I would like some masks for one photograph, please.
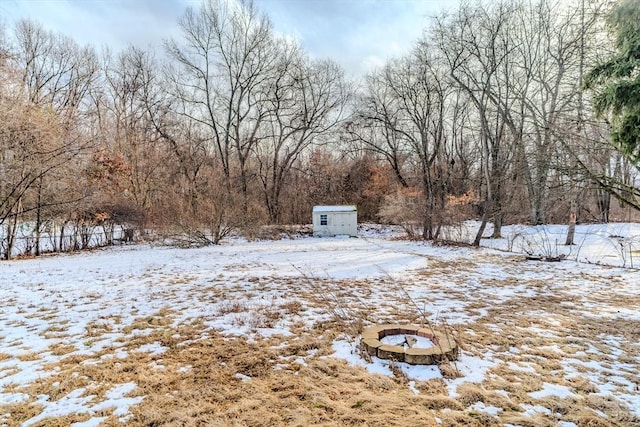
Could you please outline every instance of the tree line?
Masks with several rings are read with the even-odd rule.
[[[339,65],[330,59],[311,58],[299,43],[276,33],[270,18],[253,3],[205,0],[199,7],[189,7],[179,20],[182,37],[165,41],[160,50],[129,47],[119,52],[82,45],[27,19],[0,30],[0,252],[10,258],[20,224],[29,220],[37,237],[31,253],[39,255],[39,236],[52,221],[58,224],[59,243],[53,250],[64,250],[63,233],[80,234],[98,226],[107,230],[124,223],[164,235],[180,235],[197,244],[216,244],[235,230],[254,235],[262,224],[308,224],[313,204],[357,204],[361,220],[401,223],[410,234],[428,239],[448,238],[447,229],[470,218],[483,221],[475,241],[477,245],[487,223],[493,224],[493,237],[499,237],[503,223],[568,223],[567,243],[572,243],[571,228],[578,221],[610,221],[612,187],[628,195],[637,174],[633,158],[610,141],[607,115],[598,115],[583,76],[611,55],[616,46],[605,26],[612,4],[586,0],[563,2],[549,0],[467,3],[431,18],[415,48],[357,81],[347,78]]]

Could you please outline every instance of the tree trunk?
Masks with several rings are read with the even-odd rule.
[[[484,205],[484,210],[481,224],[479,229],[474,239],[473,246],[478,247],[480,246],[481,240],[487,224],[489,215],[489,211],[491,210],[491,203],[489,199],[486,199]]]
[[[572,198],[570,204],[569,221],[565,245],[574,245],[576,222],[577,224],[578,198],[579,196],[575,189],[575,184],[573,180],[570,181],[570,194]],[[584,31],[580,32],[580,51],[579,74],[579,87],[582,87],[584,70],[585,49],[584,38]],[[582,91],[578,91],[578,109],[577,113],[578,123],[577,132],[580,136],[583,128],[583,119],[582,114],[584,105],[583,104],[584,100],[582,95]],[[581,2],[581,26],[584,30],[585,17],[585,4],[583,0]]]
[[[501,191],[500,178],[497,171],[494,173],[492,173],[492,181],[487,185],[494,185],[494,190],[490,193],[492,194],[491,207],[492,216],[494,227],[492,235],[492,238],[501,238],[501,230],[503,221],[502,202],[502,195]]]
[[[599,189],[597,192],[597,203],[600,217],[600,221],[605,224],[609,222],[610,204],[611,198],[611,194],[603,189]]]
[[[39,256],[41,251],[40,249],[41,231],[42,226],[41,209],[42,182],[42,177],[40,177],[37,189],[37,198],[36,213],[35,236],[35,256]]]
[[[423,164],[423,184],[425,199],[425,209],[423,221],[423,228],[422,235],[424,240],[433,240],[434,235],[433,230],[434,225],[433,222],[433,214],[435,206],[434,200],[433,188],[429,171],[429,164]]]
[[[11,258],[13,249],[15,245],[16,236],[18,225],[19,213],[21,209],[21,200],[18,200],[14,214],[13,218],[10,219],[7,223],[7,242],[6,247],[5,260],[10,260]]]
[[[565,245],[574,245],[574,240],[575,232],[577,217],[577,202],[574,197],[571,201],[570,206],[569,221],[567,234],[566,238]]]

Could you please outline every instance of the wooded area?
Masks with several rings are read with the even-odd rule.
[[[475,2],[432,18],[414,49],[404,57],[389,59],[386,65],[358,81],[349,80],[340,66],[331,60],[310,58],[299,44],[276,33],[270,20],[255,4],[205,0],[201,7],[187,9],[179,21],[183,35],[155,51],[131,47],[121,52],[101,51],[47,30],[35,21],[21,21],[0,31],[0,253],[10,258],[19,224],[30,221],[37,236],[53,222],[61,235],[124,224],[166,235],[181,235],[201,244],[217,243],[235,229],[251,237],[262,224],[309,224],[313,204],[356,204],[360,220],[400,223],[412,234],[427,239],[445,238],[444,227],[469,219],[483,220],[476,245],[489,221],[496,238],[503,223],[568,223],[567,243],[571,243],[572,223],[632,219],[633,212],[610,198],[635,202],[636,158],[611,143],[608,114],[595,115],[592,91],[585,91],[584,76],[611,56],[617,46],[607,29],[606,19],[613,5],[598,1]],[[40,253],[38,236],[30,252]],[[637,8],[637,0],[622,2]]]

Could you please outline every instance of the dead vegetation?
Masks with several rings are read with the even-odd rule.
[[[75,393],[86,402],[87,411],[42,419],[31,425],[64,426],[102,416],[102,425],[163,426],[268,426],[347,425],[496,426],[510,424],[526,426],[557,426],[559,421],[572,422],[578,426],[640,426],[640,421],[623,401],[602,393],[605,385],[619,393],[637,394],[638,348],[637,324],[621,316],[597,317],[586,315],[583,307],[597,301],[623,308],[638,307],[638,296],[613,295],[608,301],[603,291],[577,297],[540,279],[515,279],[518,263],[505,262],[505,278],[490,278],[492,293],[501,290],[509,297],[483,294],[483,288],[456,288],[477,261],[466,259],[460,273],[450,263],[429,261],[431,268],[407,279],[335,280],[302,274],[300,278],[247,276],[227,283],[208,279],[206,286],[168,279],[166,288],[159,285],[156,297],[179,302],[178,286],[188,286],[194,300],[205,301],[212,308],[198,317],[184,318],[180,309],[170,303],[152,313],[133,314],[129,320],[120,314],[102,316],[86,324],[83,337],[51,335],[53,342],[44,353],[24,352],[17,356],[8,348],[0,354],[0,380],[18,372],[17,363],[44,363],[44,374],[27,385],[1,383],[0,392],[28,395],[28,399],[0,405],[0,425],[18,426],[43,412],[42,395],[49,403],[62,401]],[[442,329],[459,343],[463,361],[439,365],[441,377],[424,381],[411,379],[400,364],[390,363],[391,376],[377,375],[332,356],[336,339],[356,343],[363,326],[386,322],[423,324]],[[116,415],[115,408],[99,406],[115,386],[130,383],[137,385],[126,397],[142,399],[128,408],[129,416]],[[491,361],[481,378],[466,380],[465,360]],[[209,323],[222,318],[245,331],[236,336]],[[455,301],[461,321],[451,324],[443,301]],[[50,317],[44,337],[61,330]],[[560,395],[537,393],[555,387],[566,392]],[[109,335],[108,345],[98,346]],[[17,340],[10,347],[23,345]]]

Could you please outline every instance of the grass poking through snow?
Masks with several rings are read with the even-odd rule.
[[[65,426],[81,422],[137,426],[202,425],[269,426],[277,425],[500,426],[506,424],[537,426],[575,425],[580,426],[640,425],[640,401],[638,397],[640,280],[630,271],[563,262],[558,264],[527,263],[518,257],[480,250],[434,247],[418,243],[377,239],[302,239],[297,241],[249,242],[195,250],[125,249],[38,260],[24,260],[0,265],[10,284],[0,284],[0,297],[5,302],[0,313],[0,426]],[[460,345],[460,359],[431,369],[386,362],[360,354],[357,345],[361,328],[378,323],[411,323],[444,329]],[[92,271],[83,269],[89,257]]]

